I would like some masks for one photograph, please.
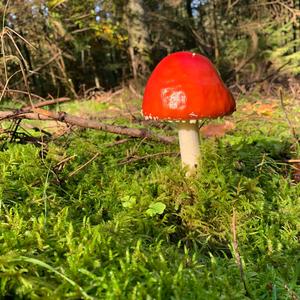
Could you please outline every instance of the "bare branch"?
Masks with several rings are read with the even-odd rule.
[[[119,165],[123,165],[135,162],[142,160],[152,159],[152,158],[164,156],[175,156],[180,154],[177,152],[161,152],[159,153],[149,154],[144,156],[138,157],[136,157],[136,156],[123,159],[119,162]]]
[[[63,97],[61,98],[60,98],[49,100],[44,101],[37,103],[34,104],[34,107],[36,108],[45,107],[43,106],[48,106],[61,103],[72,101],[72,99],[67,97]],[[31,106],[26,106],[28,107],[24,107],[23,110],[26,110],[31,109]]]
[[[100,154],[98,151],[94,156],[85,163],[80,166],[69,174],[68,175],[69,178],[76,174],[77,173],[84,168],[98,157]]]
[[[237,237],[237,221],[236,212],[235,208],[233,208],[232,219],[232,226],[233,244],[233,250],[237,266],[238,266],[240,273],[241,280],[244,286],[247,296],[251,295],[250,294],[248,290],[245,278],[244,270],[241,257],[239,250],[238,242]]]
[[[176,139],[172,136],[168,136],[158,135],[144,128],[131,128],[124,126],[119,126],[107,124],[102,123],[97,121],[86,119],[68,114],[64,112],[52,112],[44,109],[38,108],[30,108],[17,111],[0,111],[0,120],[15,119],[21,119],[44,120],[54,120],[65,123],[71,125],[87,128],[101,130],[107,132],[116,134],[125,135],[137,138],[142,138],[169,144],[174,143]]]
[[[289,126],[290,130],[295,142],[295,144],[298,144],[299,142],[295,127],[293,125],[290,119],[285,106],[284,102],[284,98],[282,89],[279,90],[280,98],[281,107],[285,115],[286,120]]]

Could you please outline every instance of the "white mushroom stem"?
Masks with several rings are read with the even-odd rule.
[[[187,175],[191,175],[191,174],[195,173],[197,166],[199,162],[200,155],[199,140],[199,133],[198,122],[194,123],[195,124],[189,123],[179,123],[178,130],[179,128],[179,141],[181,157],[183,167],[187,167],[188,171],[187,170]]]

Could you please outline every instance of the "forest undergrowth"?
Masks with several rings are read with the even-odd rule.
[[[24,121],[2,123],[0,138],[0,299],[248,299],[300,299],[300,253],[299,249],[300,229],[300,191],[298,163],[300,156],[299,146],[293,133],[299,134],[299,100],[286,97],[284,108],[279,98],[263,98],[259,94],[251,98],[239,97],[236,113],[225,120],[210,121],[208,127],[201,127],[201,163],[197,175],[187,178],[180,165],[178,145],[121,136],[101,131],[69,127],[56,122]],[[176,124],[144,122],[138,112],[140,100],[109,102],[95,99],[76,101],[59,105],[59,110],[97,118],[96,110],[107,122],[135,127],[147,127],[157,133],[176,136]],[[119,113],[130,106],[133,110],[125,116]]]

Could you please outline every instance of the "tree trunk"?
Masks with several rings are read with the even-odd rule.
[[[125,20],[127,28],[128,33],[129,49],[128,49],[131,61],[132,72],[135,80],[139,77],[144,78],[147,73],[149,72],[147,63],[149,56],[149,38],[147,29],[145,24],[144,17],[145,13],[142,0],[128,0],[127,5],[125,11]]]
[[[218,27],[217,10],[217,5],[216,0],[213,0],[212,3],[213,7],[212,8],[212,12],[213,28],[213,32],[214,48],[214,52],[215,62],[218,64],[220,56],[219,38]]]
[[[191,7],[192,3],[192,0],[186,0],[186,11],[189,18],[192,18],[193,16],[192,9],[192,5]]]

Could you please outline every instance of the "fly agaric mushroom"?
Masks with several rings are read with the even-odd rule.
[[[194,173],[197,167],[200,154],[199,143],[199,135],[198,120],[205,118],[216,118],[222,116],[231,114],[235,109],[235,101],[233,97],[222,81],[218,73],[209,59],[201,55],[184,51],[174,53],[167,56],[156,66],[149,79],[146,86],[143,99],[142,112],[146,120],[162,120],[178,122],[179,134],[179,141],[182,163],[183,166],[188,168],[188,175]]]

